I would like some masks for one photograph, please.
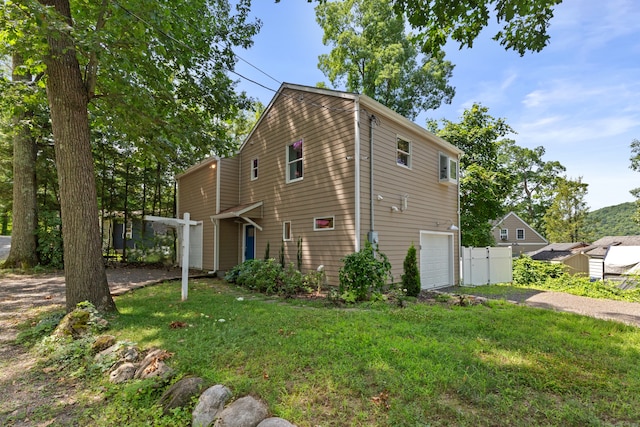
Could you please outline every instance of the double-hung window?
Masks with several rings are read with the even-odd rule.
[[[406,167],[411,169],[411,143],[403,138],[397,137],[397,152],[396,161],[398,165]]]
[[[286,182],[292,182],[304,179],[303,178],[303,140],[301,139],[297,141],[288,145],[286,152],[287,169],[286,176]]]
[[[500,229],[500,239],[503,240],[508,240],[508,229]]]
[[[252,161],[251,166],[251,180],[255,180],[258,179],[258,168],[259,162],[258,158],[254,158]]]
[[[525,240],[525,230],[523,229],[516,229],[516,239],[519,240]]]

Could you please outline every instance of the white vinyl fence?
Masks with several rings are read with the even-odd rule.
[[[462,247],[462,254],[463,284],[467,286],[472,286],[501,283],[507,283],[512,281],[512,247],[494,247],[476,248]]]

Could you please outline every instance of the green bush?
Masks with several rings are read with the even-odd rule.
[[[252,259],[244,262],[232,268],[224,277],[227,282],[236,284],[254,291],[269,294],[276,294],[286,296],[291,296],[303,292],[308,292],[311,279],[301,273],[291,263],[285,269],[274,259],[263,260],[259,259]]]
[[[40,262],[41,265],[56,269],[60,269],[64,268],[63,253],[63,247],[61,219],[58,212],[52,211],[39,212],[39,226],[37,231],[38,247],[37,249]]]
[[[417,261],[417,254],[416,249],[413,243],[411,243],[406,255],[403,266],[404,268],[404,272],[401,277],[402,283],[402,288],[406,290],[406,296],[417,297],[420,292],[420,276]]]
[[[344,264],[339,273],[339,291],[342,298],[347,302],[363,301],[368,299],[374,294],[382,294],[387,283],[391,278],[391,266],[386,255],[373,248],[370,242],[366,241],[365,247],[358,252],[350,254],[342,259]]]
[[[549,278],[558,278],[566,274],[566,267],[562,264],[558,264],[533,260],[530,256],[522,255],[513,262],[513,283],[517,285],[531,285],[545,282]]]

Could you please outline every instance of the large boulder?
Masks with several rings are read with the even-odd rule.
[[[52,335],[58,338],[66,338],[77,339],[86,335],[91,332],[89,323],[90,319],[90,312],[84,309],[77,308],[65,315],[54,331]]]
[[[209,388],[201,395],[195,408],[192,414],[192,427],[207,427],[211,425],[215,419],[216,416],[223,410],[226,403],[230,398],[232,394],[228,388],[222,385],[216,385]]]
[[[162,406],[165,414],[169,414],[172,409],[186,406],[190,403],[192,398],[199,396],[202,392],[204,388],[204,381],[202,378],[194,377],[185,377],[174,384],[164,392],[159,401],[160,406]]]
[[[140,364],[134,376],[137,379],[143,379],[157,377],[167,380],[173,377],[174,371],[163,362],[173,354],[161,349],[152,349],[145,357]]]
[[[247,396],[236,400],[221,412],[214,425],[216,427],[255,427],[268,416],[268,409],[265,403],[258,400],[251,396]]]
[[[109,378],[109,382],[116,384],[122,383],[130,380],[134,377],[137,367],[133,363],[127,362],[120,365],[110,373]]]
[[[116,337],[112,335],[100,335],[93,342],[91,350],[92,354],[97,354],[116,344]]]

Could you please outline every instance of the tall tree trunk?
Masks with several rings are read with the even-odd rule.
[[[6,269],[19,267],[26,268],[32,267],[38,264],[37,245],[37,201],[36,164],[37,148],[35,140],[30,134],[29,127],[23,123],[29,113],[16,107],[13,119],[14,128],[13,147],[13,220],[11,249],[4,265]],[[18,68],[24,64],[20,55],[16,54],[12,57],[13,67],[12,81],[16,84],[25,83],[31,81],[31,76],[27,74],[21,74],[17,72]]]
[[[116,307],[109,290],[101,248],[96,189],[88,119],[88,95],[82,77],[73,42],[67,30],[51,30],[47,37],[49,52],[45,60],[47,71],[47,94],[50,107],[60,194],[66,289],[66,307],[68,311],[73,310],[78,302],[89,301],[100,311],[115,311]],[[69,0],[39,0],[43,5],[51,6],[72,25]]]

